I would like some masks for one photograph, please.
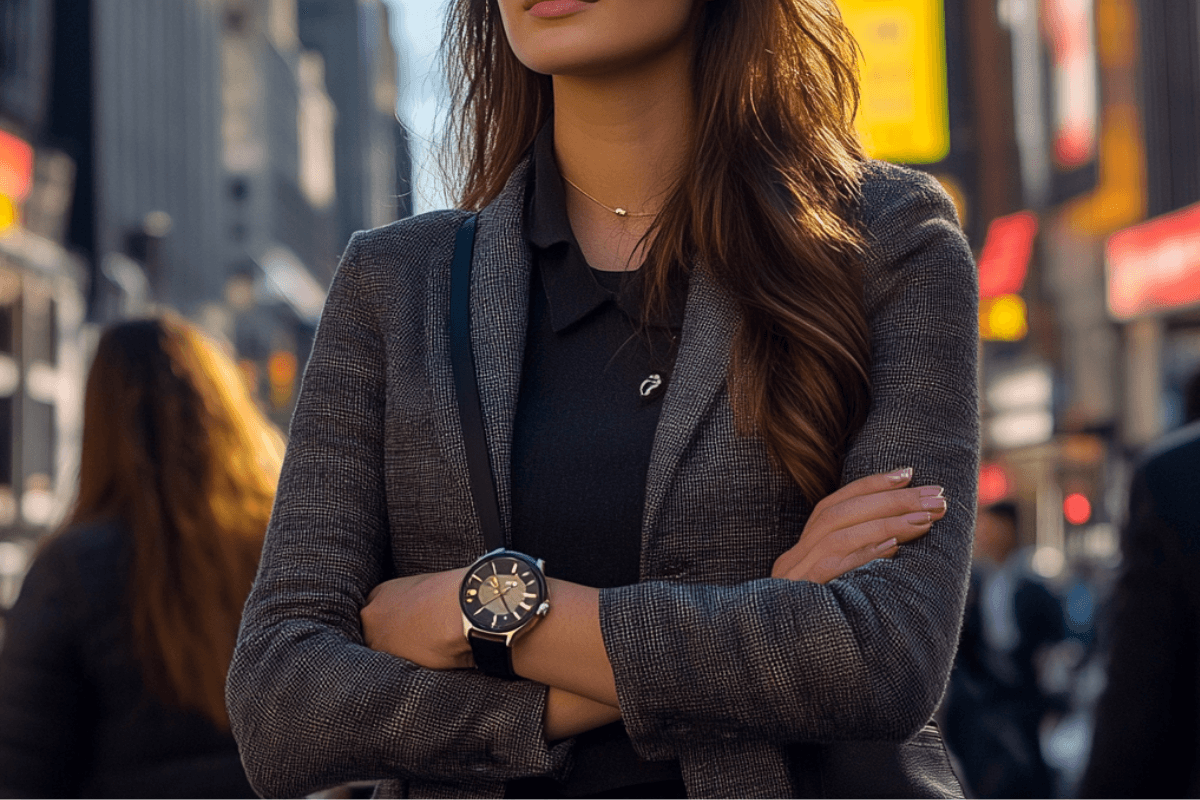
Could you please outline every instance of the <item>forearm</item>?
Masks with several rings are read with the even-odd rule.
[[[927,637],[897,637],[891,627],[903,613],[878,616],[867,610],[876,604],[848,586],[822,587],[808,582],[758,581],[734,587],[646,584],[620,589],[609,600],[610,620],[612,645],[622,656],[623,698],[637,717],[693,719],[697,725],[762,731],[764,738],[793,739],[843,738],[846,726],[872,738],[899,739],[926,722],[941,688],[940,679],[926,680],[921,675],[938,675],[952,648],[954,624],[927,614],[914,629],[925,630]],[[548,742],[619,719],[616,679],[600,627],[600,591],[554,580],[551,585],[552,611],[513,646],[513,668],[522,677],[550,686],[544,725]],[[719,642],[685,633],[697,629],[697,615],[728,634]],[[933,588],[910,584],[908,593],[916,606],[937,610],[937,602],[916,602],[916,596]],[[727,676],[736,672],[749,684],[744,691],[732,691]],[[905,686],[913,695],[893,708],[896,688]],[[707,699],[690,701],[683,683]],[[775,631],[770,643],[759,640],[765,630]],[[646,625],[629,625],[633,617],[645,618]],[[856,698],[852,708],[844,702],[847,692]],[[858,644],[863,638],[877,645],[865,649]]]
[[[604,645],[599,622],[599,590],[563,581],[549,579],[551,611],[528,632],[517,641],[513,648],[513,665],[516,672],[523,677],[582,697],[613,708],[617,707],[617,693],[612,669]]]
[[[941,600],[949,588],[896,568],[894,562],[878,562],[829,585],[768,579],[731,586],[650,582],[605,591],[602,597],[602,624],[617,679],[623,719],[644,758],[674,758],[681,744],[730,736],[779,742],[858,740],[902,741],[929,720],[945,685],[957,632],[957,603]],[[894,561],[907,558],[903,549]]]
[[[616,721],[620,719],[620,713],[618,709],[551,686],[548,691],[544,722],[546,741],[552,742],[571,737]]]
[[[433,671],[357,645],[343,634],[308,621],[263,625],[251,602],[250,618],[230,672],[229,701],[231,719],[252,784],[265,796],[298,796],[352,780],[394,778],[454,780],[466,765],[481,779],[503,780],[555,773],[564,763],[566,751],[546,746],[543,728],[546,688],[529,682],[507,682],[467,670]]]

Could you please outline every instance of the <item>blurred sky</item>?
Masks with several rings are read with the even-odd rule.
[[[433,148],[437,140],[435,134],[438,116],[445,104],[444,84],[438,65],[438,51],[447,0],[384,0],[390,11],[392,34],[399,60],[398,114],[412,132],[412,150],[414,166],[414,208],[416,213],[447,207],[451,204],[444,190],[433,161]]]

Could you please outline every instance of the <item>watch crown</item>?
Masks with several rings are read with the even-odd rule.
[[[548,601],[543,601],[538,607],[535,612],[536,615],[540,617],[544,617],[550,609],[550,605]]]

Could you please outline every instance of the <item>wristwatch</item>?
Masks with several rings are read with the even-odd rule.
[[[463,616],[464,634],[471,646],[476,666],[487,675],[512,679],[520,677],[512,670],[511,649],[513,641],[530,627],[537,618],[544,616],[550,609],[543,561],[515,551],[500,548],[484,555],[469,567],[461,585],[459,601]]]

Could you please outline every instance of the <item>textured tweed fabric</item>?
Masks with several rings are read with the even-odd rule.
[[[647,482],[639,584],[601,592],[601,625],[629,735],[643,757],[679,759],[691,796],[779,796],[835,792],[843,775],[815,773],[862,758],[908,764],[931,737],[925,727],[944,690],[957,639],[970,557],[978,454],[976,280],[971,255],[945,195],[927,175],[873,162],[867,165],[860,217],[871,241],[864,274],[872,334],[873,410],[845,460],[845,481],[911,464],[917,484],[944,485],[950,510],[925,538],[825,586],[767,578],[774,559],[795,542],[811,509],[792,484],[770,466],[761,440],[736,435],[725,383],[729,343],[739,317],[732,302],[699,270],[692,279],[678,361],[658,427]],[[266,795],[299,795],[348,780],[379,779],[382,795],[501,797],[507,778],[561,774],[569,767],[570,741],[548,748],[541,733],[545,688],[529,682],[506,682],[469,671],[435,672],[363,647],[358,613],[369,590],[386,577],[463,567],[485,550],[470,495],[447,350],[449,264],[461,211],[436,212],[354,236],[333,282],[305,378],[258,578],[248,603],[227,689],[232,721],[252,783]],[[521,167],[499,198],[480,214],[472,277],[472,336],[486,427],[504,517],[509,517],[511,433],[523,353],[530,261],[521,225],[527,167]],[[912,773],[913,794],[941,794],[958,787]]]

